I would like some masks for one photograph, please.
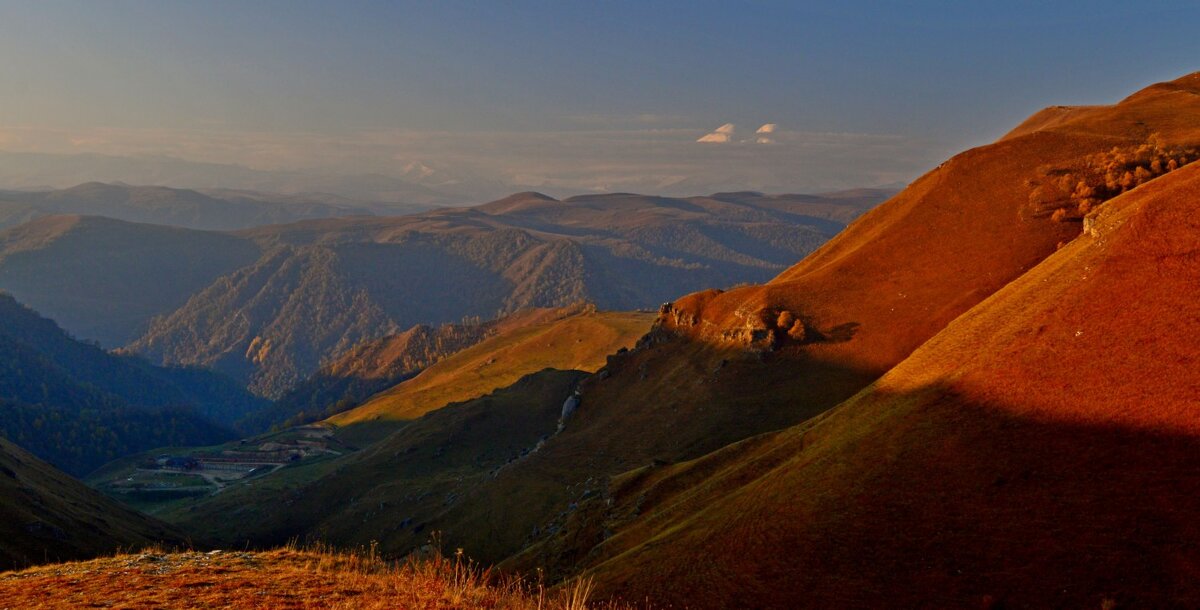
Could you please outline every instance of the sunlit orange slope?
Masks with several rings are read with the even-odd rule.
[[[592,571],[606,592],[699,607],[730,607],[752,599],[756,607],[1191,607],[1200,604],[1200,338],[1200,164],[1194,164],[1122,195],[1103,206],[1088,232],[961,317],[864,392],[810,423],[746,441],[696,461],[628,474],[611,487],[615,506],[599,517],[618,533],[592,551]]]
[[[1149,141],[1165,149],[1187,150],[1200,142],[1200,76],[1199,72],[1173,82],[1151,86],[1115,105],[1060,110],[1058,121],[1041,121],[1038,114],[997,143],[960,153],[915,182],[906,190],[856,221],[838,237],[766,285],[719,293],[698,293],[675,304],[683,320],[697,319],[696,326],[682,325],[691,334],[703,336],[744,325],[747,318],[764,309],[789,310],[809,319],[818,331],[844,324],[857,324],[853,339],[812,355],[869,371],[885,371],[960,313],[1028,269],[1080,231],[1079,223],[1050,221],[1050,210],[1030,200],[1036,188],[1068,172],[1084,173],[1089,156],[1116,148],[1132,151]]]
[[[689,459],[751,435],[795,424],[838,404],[887,371],[956,317],[1025,272],[1081,232],[1081,221],[1054,221],[1051,208],[1037,198],[1039,188],[1073,172],[1090,176],[1092,159],[1110,150],[1135,151],[1150,141],[1163,150],[1194,150],[1200,139],[1200,73],[1165,85],[1153,86],[1116,105],[1083,109],[1048,130],[1032,130],[955,156],[882,205],[860,218],[835,239],[766,285],[697,293],[678,300],[665,310],[646,347],[611,361],[606,379],[594,379],[584,384],[584,404],[577,421],[538,456],[543,468],[558,468],[578,454],[588,455],[596,475],[641,466],[655,459]]]
[[[659,327],[637,351],[611,360],[605,374],[583,383],[583,405],[575,421],[528,462],[501,474],[489,489],[480,491],[496,512],[506,497],[519,497],[551,473],[562,482],[609,476],[654,464],[691,459],[753,435],[798,424],[853,396],[970,308],[1023,274],[1082,231],[1081,220],[1055,221],[1055,206],[1074,206],[1076,202],[1043,199],[1044,188],[1076,174],[1091,180],[1102,175],[1114,147],[1123,159],[1146,159],[1138,150],[1191,151],[1200,143],[1200,78],[1199,74],[1149,88],[1116,105],[1070,111],[1074,117],[1043,130],[1035,128],[956,156],[862,218],[822,248],[766,285],[688,295],[664,310]],[[522,570],[541,565],[562,576],[588,563],[590,550],[612,533],[612,524],[587,523],[575,528],[548,514],[550,529],[567,533],[529,538],[523,533],[509,545],[526,549],[504,565]],[[564,493],[564,504],[579,500]]]

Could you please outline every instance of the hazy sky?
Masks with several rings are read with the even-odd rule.
[[[272,169],[307,168],[345,173],[378,172],[399,175],[416,161],[457,179],[570,190],[690,190],[727,182],[730,188],[805,190],[906,181],[957,150],[994,139],[1033,111],[1049,104],[1109,103],[1144,85],[1200,69],[1200,3],[1192,2],[626,2],[314,2],[0,1],[0,150],[170,156]],[[697,139],[729,122],[735,126],[726,143],[696,143]],[[769,144],[754,144],[756,128],[776,123]]]

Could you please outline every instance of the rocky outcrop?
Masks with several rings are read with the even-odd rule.
[[[707,320],[697,311],[692,309],[685,303],[665,303],[660,307],[658,322],[643,343],[654,344],[669,336],[686,336],[725,347],[733,347],[755,352],[770,352],[788,344],[805,344],[817,335],[810,330],[803,317],[795,312],[783,308],[743,306],[732,313],[732,324],[719,325]],[[712,290],[705,293],[720,294],[722,291]]]

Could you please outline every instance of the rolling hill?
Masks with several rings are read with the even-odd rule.
[[[1113,577],[1112,595],[1121,595],[1118,569],[1140,548],[1159,549],[1161,562],[1143,566],[1130,576],[1158,592],[1182,578],[1190,553],[1168,542],[1176,532],[1189,545],[1192,530],[1172,516],[1188,514],[1190,498],[1158,489],[1185,474],[1190,442],[1176,433],[1155,437],[1159,430],[1085,432],[993,414],[1015,369],[1044,384],[1030,387],[1030,404],[1073,404],[1071,413],[1089,410],[1091,393],[1123,385],[1125,411],[1099,406],[1098,419],[1114,424],[1140,417],[1155,421],[1154,409],[1127,405],[1167,405],[1162,417],[1185,423],[1194,385],[1178,383],[1160,399],[1143,393],[1137,362],[1160,355],[1168,362],[1146,369],[1178,380],[1187,364],[1191,305],[1185,303],[1195,249],[1191,186],[1171,189],[1190,179],[1200,143],[1200,74],[1145,89],[1115,105],[1041,113],[1000,141],[957,155],[861,218],[823,247],[763,285],[695,293],[663,307],[657,325],[631,352],[612,355],[601,372],[581,382],[578,414],[536,450],[451,499],[424,525],[484,562],[502,561],[510,568],[545,567],[553,578],[589,570],[609,592],[699,607],[722,607],[737,599],[761,599],[769,607],[793,607],[811,595],[816,605],[862,605],[884,600],[954,606],[1010,599],[1018,606],[1101,604],[1099,578]],[[1021,285],[1054,287],[1044,270],[1119,233],[1105,233],[1105,218],[1162,189],[1144,214],[1170,230],[1155,236],[1149,220],[1127,219],[1131,252],[1111,251],[1114,261],[1142,252],[1142,282],[1176,273],[1164,289],[1176,308],[1161,326],[1150,315],[1167,302],[1147,302],[1143,322],[1157,330],[1140,343],[1137,324],[1100,330],[1096,351],[1064,359],[1049,355],[1058,345],[1047,341],[1039,351],[1006,350],[1002,328],[1036,334],[1042,322],[1019,311],[1029,299],[1015,301],[933,368],[913,351]],[[964,390],[941,379],[931,388],[876,380],[911,357],[913,376],[976,361],[981,380],[992,374],[990,390],[955,401]],[[404,514],[364,504],[336,510],[315,532],[352,534],[351,524],[372,523],[374,531],[413,527]],[[378,464],[339,471],[347,496],[359,474],[402,468],[408,459],[398,434],[370,448]],[[1081,504],[1054,508],[1055,519],[1043,520],[1028,508],[1047,502],[1073,472]],[[1038,490],[991,511],[986,502],[995,487],[1040,480]],[[1122,482],[1142,477],[1111,509],[1094,512],[1110,471]],[[1102,553],[1076,573],[1038,562],[1043,543],[1057,546],[1044,554],[1065,565],[1071,555],[1090,556],[1092,540]],[[1132,285],[1096,286],[1115,311]],[[1120,511],[1140,494],[1164,500],[1131,517]],[[411,533],[389,537],[385,549],[402,554],[415,542]],[[1058,594],[1045,588],[1055,575],[1086,585]],[[1094,277],[1090,262],[1053,281],[1078,282]],[[1168,327],[1182,330],[1166,353],[1152,347]],[[1131,547],[1116,543],[1123,526],[1147,534]],[[1048,463],[1052,446],[1071,456],[1061,468]],[[1160,452],[1168,458],[1170,476],[1153,469]],[[237,532],[251,542],[274,526]],[[1045,529],[1065,521],[1078,538]],[[916,535],[896,535],[892,523],[911,524]],[[1005,530],[1006,511],[1025,511]],[[970,539],[973,527],[999,536]],[[1058,308],[1046,295],[1030,302]],[[1069,299],[1054,314],[1073,311]],[[1073,515],[1100,514],[1092,523]],[[1142,354],[1127,364],[1120,354]],[[553,209],[553,201],[527,204]],[[1003,451],[1007,441],[1023,451]]]
[[[479,396],[510,385],[525,375],[547,368],[594,371],[603,366],[606,355],[632,345],[649,329],[655,317],[651,313],[597,312],[586,309],[581,311],[531,312],[537,323],[510,323],[507,328],[488,339],[451,355],[422,371],[413,378],[377,394],[358,407],[330,417],[327,421],[338,426],[381,420],[403,421],[412,420],[447,404]]]
[[[264,404],[227,379],[203,370],[157,368],[138,358],[110,354],[93,345],[78,342],[66,335],[53,321],[41,317],[6,295],[0,297],[0,433],[67,472],[80,476],[114,458],[160,446],[208,444],[229,438],[228,424]]]
[[[604,380],[597,376],[582,383],[583,405],[572,424],[527,461],[503,472],[478,492],[478,504],[457,506],[464,514],[509,511],[529,525],[481,538],[469,530],[446,530],[446,540],[474,551],[485,561],[499,561],[538,541],[529,535],[535,525],[540,533],[565,527],[561,509],[579,501],[578,491],[543,486],[546,478],[579,484],[649,466],[691,460],[753,435],[794,426],[822,413],[859,392],[960,315],[1037,264],[1080,233],[1082,221],[1054,218],[1054,211],[1043,209],[1038,188],[1048,177],[1091,172],[1090,162],[1113,149],[1136,151],[1145,145],[1171,151],[1195,149],[1200,133],[1179,115],[1200,117],[1200,95],[1176,93],[1178,84],[1195,88],[1196,78],[1152,89],[1113,106],[1096,108],[1054,131],[1037,130],[957,155],[857,221],[819,250],[764,285],[695,293],[664,307],[657,327],[633,352],[610,359]],[[559,557],[543,557],[536,565],[570,567],[603,539],[604,528],[596,528],[594,538],[581,537]],[[555,510],[531,516],[525,496],[553,493]]]
[[[248,430],[264,430],[276,425],[297,425],[327,418],[357,406],[372,395],[397,385],[446,357],[491,337],[508,333],[525,326],[548,322],[586,311],[588,306],[582,304],[563,308],[525,310],[494,320],[441,325],[435,328],[423,325],[417,325],[401,333],[362,343],[338,356],[307,379],[298,384],[268,408],[256,412],[239,427]]]
[[[1192,568],[1200,554],[1200,530],[1196,526],[1200,417],[1195,334],[1200,331],[1200,306],[1193,297],[1200,266],[1196,205],[1200,200],[1200,164],[1193,164],[1111,200],[1089,217],[1087,232],[960,317],[875,383],[817,421],[750,440],[693,461],[624,475],[610,489],[613,507],[595,512],[593,523],[618,528],[584,560],[605,592],[718,608],[751,593],[761,607],[831,606],[1184,607],[1200,603]],[[705,563],[679,563],[679,556],[705,556]]]
[[[510,386],[476,398],[443,406],[403,425],[383,442],[327,464],[306,468],[300,466],[256,481],[253,486],[238,486],[192,504],[163,511],[157,515],[179,525],[197,539],[220,546],[251,544],[264,548],[287,543],[290,539],[333,540],[340,546],[378,544],[381,552],[398,557],[423,546],[438,528],[433,525],[459,501],[501,469],[535,451],[539,443],[554,434],[564,401],[587,373],[548,369],[526,375]],[[484,527],[488,532],[512,526],[499,513]],[[221,521],[212,520],[213,513],[226,516]],[[308,473],[319,468],[318,477]]]
[[[179,542],[183,538],[167,525],[128,509],[92,490],[4,439],[0,437],[0,570],[19,568],[38,563],[84,558],[160,542]]]
[[[258,260],[219,278],[178,309],[155,320],[147,332],[129,346],[161,363],[207,365],[246,382],[255,393],[276,398],[331,358],[363,342],[394,334],[414,325],[453,322],[468,316],[489,317],[531,307],[557,307],[589,299],[602,309],[625,310],[653,306],[688,290],[769,278],[837,232],[845,222],[883,198],[877,190],[840,195],[771,197],[747,192],[681,199],[627,195],[585,196],[561,201],[530,192],[472,208],[455,208],[402,217],[317,220],[238,232],[263,252]]]

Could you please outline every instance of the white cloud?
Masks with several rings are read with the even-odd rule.
[[[775,133],[777,129],[777,124],[773,123],[764,124],[756,130],[757,137],[753,141],[757,144],[773,144],[776,142],[770,135]]]
[[[727,143],[731,141],[735,131],[735,125],[731,123],[726,123],[715,130],[701,137],[696,141],[702,143]]]

